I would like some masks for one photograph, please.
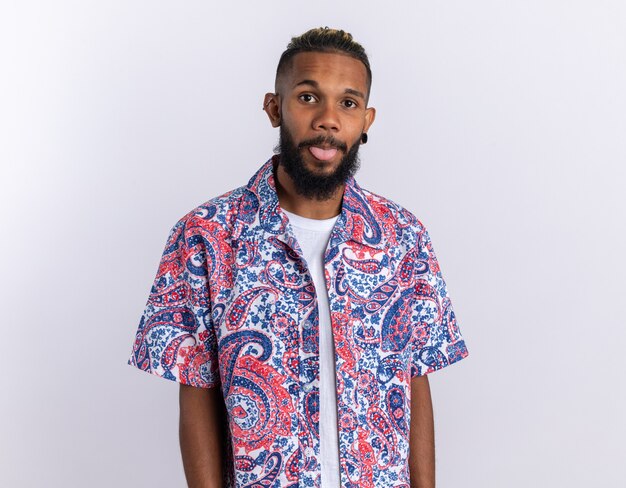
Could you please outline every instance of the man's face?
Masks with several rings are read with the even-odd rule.
[[[279,147],[281,155],[281,163],[293,182],[298,193],[304,196],[321,200],[328,199],[351,176],[359,169],[358,151],[362,133],[367,131],[374,119],[375,109],[366,107],[367,87],[367,75],[365,67],[359,60],[342,54],[310,52],[297,54],[293,59],[291,68],[277,82],[277,93],[274,97],[274,119],[270,110],[268,114],[274,126],[280,125],[280,136]]]

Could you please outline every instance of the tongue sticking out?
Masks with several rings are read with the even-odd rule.
[[[326,161],[332,159],[335,155],[338,149],[334,148],[324,149],[317,147],[313,146],[309,146],[309,150],[314,157],[320,160]]]

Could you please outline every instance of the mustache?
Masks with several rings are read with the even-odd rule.
[[[300,149],[311,146],[316,146],[327,145],[333,147],[342,151],[345,153],[347,150],[347,145],[331,136],[328,137],[321,135],[314,138],[303,141],[298,145],[298,149]]]

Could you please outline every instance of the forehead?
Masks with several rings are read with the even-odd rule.
[[[365,93],[367,88],[367,72],[365,66],[360,60],[344,54],[320,52],[304,52],[296,54],[292,59],[290,68],[284,74],[279,82],[283,89],[292,90],[301,80],[314,80],[321,85],[328,84],[342,85],[337,88],[352,88]]]

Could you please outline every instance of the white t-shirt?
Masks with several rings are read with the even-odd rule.
[[[335,354],[327,290],[324,275],[324,256],[333,226],[339,216],[322,220],[306,218],[283,210],[290,222],[303,253],[314,283],[318,302],[319,326],[320,395],[319,400],[320,410],[319,421],[320,443],[321,486],[325,488],[340,488],[339,452],[338,445],[336,379],[335,364]]]

